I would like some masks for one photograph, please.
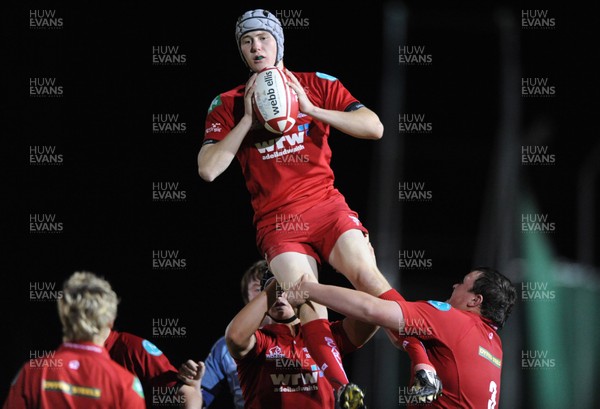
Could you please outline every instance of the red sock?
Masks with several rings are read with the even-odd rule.
[[[318,319],[302,325],[301,329],[305,346],[310,353],[314,361],[318,364],[324,375],[336,390],[341,386],[348,384],[349,382],[343,367],[341,356],[332,334],[328,319]]]

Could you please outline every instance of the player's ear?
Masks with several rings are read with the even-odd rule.
[[[482,305],[483,300],[483,296],[480,294],[474,294],[473,297],[470,298],[467,304],[467,306],[472,308],[479,307]]]

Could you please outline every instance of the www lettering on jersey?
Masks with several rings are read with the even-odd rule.
[[[269,152],[273,152],[275,149],[280,150],[285,149],[288,147],[293,147],[299,144],[304,143],[304,132],[300,132],[298,133],[294,133],[290,135],[284,135],[278,138],[256,143],[255,146],[261,154]]]
[[[295,386],[300,384],[301,381],[303,385],[312,384],[317,384],[318,378],[318,371],[314,371],[309,373],[285,374],[270,374],[273,385],[277,386],[286,385],[291,385]]]

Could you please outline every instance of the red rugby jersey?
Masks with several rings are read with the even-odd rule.
[[[108,351],[111,358],[116,362],[120,364],[130,371],[138,376],[144,388],[159,387],[170,387],[175,386],[178,381],[177,375],[178,371],[171,363],[161,350],[148,340],[130,333],[112,330],[105,343],[105,347]]]
[[[288,408],[317,409],[334,408],[333,388],[324,376],[304,345],[301,331],[297,327],[297,335],[293,336],[288,326],[283,324],[274,324],[265,326],[255,332],[256,340],[256,346],[242,359],[236,361],[238,366],[238,375],[247,409],[265,409]],[[343,329],[341,320],[331,324],[332,334],[342,356],[357,349],[350,341]]]
[[[56,351],[38,359],[31,359],[24,365],[11,385],[7,399],[4,404],[3,409],[69,409],[73,408],[100,409],[146,409],[142,387],[138,378],[110,358],[106,349],[89,342],[78,342],[76,343],[63,343]]]
[[[334,176],[330,163],[332,153],[328,143],[330,126],[300,112],[295,126],[283,136],[269,132],[257,121],[246,136],[236,155],[241,167],[251,199],[251,203],[254,211],[254,222],[257,228],[275,222],[267,216],[275,216],[274,212],[298,215],[331,194],[341,194],[334,187]],[[245,85],[241,85],[216,97],[212,102],[206,117],[204,143],[222,140],[244,115],[244,96]],[[357,101],[338,79],[325,74],[312,72],[294,72],[313,104],[326,109],[343,111]]]
[[[478,314],[455,309],[445,302],[435,301],[407,302],[396,292],[398,296],[396,301],[402,309],[405,321],[405,328],[399,336],[412,336],[421,340],[425,347],[429,358],[443,384],[443,395],[427,406],[431,408],[476,408],[499,407],[501,369],[503,353],[501,340],[493,326]],[[413,407],[410,399],[404,398],[409,407]],[[414,405],[415,408],[423,405]]]

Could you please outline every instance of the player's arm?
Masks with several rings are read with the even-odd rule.
[[[348,338],[355,347],[360,348],[375,334],[379,327],[375,325],[354,319],[355,318],[345,317],[342,322],[342,327]],[[308,307],[304,307],[307,303],[299,306],[297,315],[304,324],[321,318],[314,308]]]
[[[221,391],[226,380],[226,375],[221,360],[218,347],[220,339],[213,344],[209,353],[204,361],[205,371],[202,381],[202,386],[201,391],[205,407],[209,407],[211,405],[215,398]]]
[[[307,298],[323,305],[345,316],[361,321],[381,326],[385,328],[398,328],[400,331],[404,325],[404,319],[402,310],[396,302],[378,298],[364,292],[342,287],[331,285],[325,285],[315,282],[310,282],[303,276],[302,280],[294,287],[294,294],[304,294]],[[298,304],[299,300],[288,298],[293,305]]]
[[[27,388],[25,384],[27,380],[25,379],[26,373],[23,366],[19,371],[16,377],[11,385],[9,389],[8,395],[1,409],[26,409],[28,406],[25,395]]]
[[[351,136],[361,139],[371,139],[376,140],[382,138],[384,128],[377,115],[371,109],[364,107],[351,111],[343,111],[329,110],[319,107],[315,107],[311,116],[316,119],[326,123],[340,131]]]
[[[253,119],[244,116],[240,121],[228,134],[224,139],[218,142],[204,144],[200,150],[197,158],[198,162],[198,172],[201,178],[210,183],[226,170],[232,162],[245,136],[249,130]]]
[[[203,405],[203,398],[201,390],[202,378],[205,372],[205,364],[201,361],[195,362],[192,360],[188,360],[180,366],[178,376],[181,382],[183,382],[178,391],[179,395],[184,396],[182,407],[186,409],[202,409]]]
[[[241,119],[222,140],[212,143],[204,143],[198,154],[197,160],[198,164],[198,171],[201,178],[207,182],[211,182],[228,168],[232,162],[241,144],[252,125],[253,119],[252,96],[254,92],[254,86],[256,74],[251,76],[246,85],[244,99],[245,112]]]
[[[286,73],[290,79],[289,85],[295,90],[298,96],[299,108],[301,112],[327,124],[344,133],[357,138],[364,139],[380,139],[383,135],[384,127],[377,114],[368,108],[363,106],[355,110],[345,111],[330,110],[316,106],[310,101],[298,80],[290,71],[286,69]]]
[[[271,303],[268,302],[274,299],[274,293],[276,281],[274,279],[266,288],[266,289],[244,306],[240,312],[235,316],[227,327],[225,334],[226,343],[231,356],[235,359],[241,359],[249,353],[257,342],[254,333],[259,329]]]

